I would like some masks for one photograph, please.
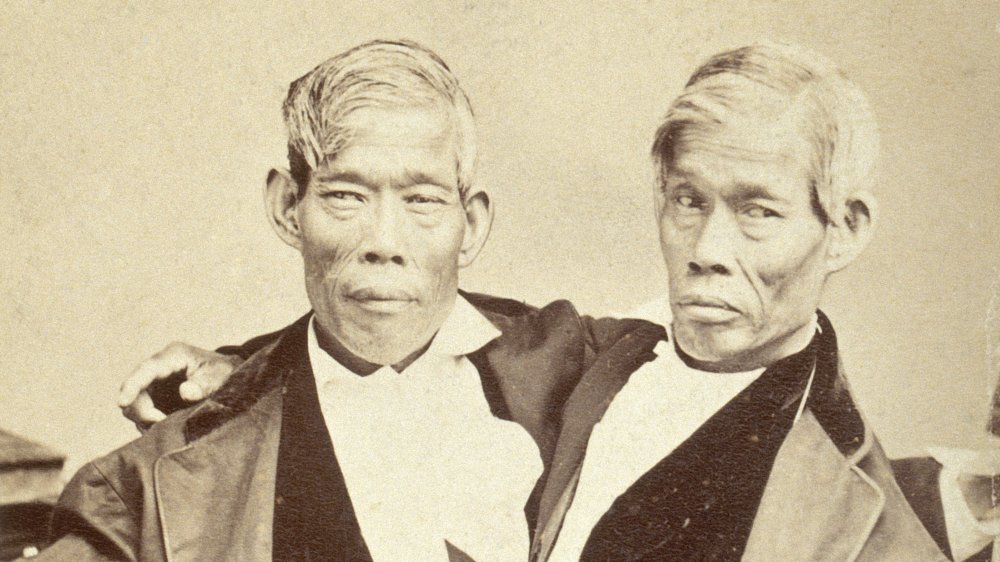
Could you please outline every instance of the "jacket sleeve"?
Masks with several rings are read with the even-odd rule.
[[[656,324],[639,319],[597,318],[585,316],[581,318],[586,342],[586,369],[600,357],[604,360],[613,360],[620,363],[622,368],[633,370],[656,357],[653,351],[658,342],[668,340],[666,329]]]
[[[131,511],[118,493],[94,464],[89,464],[81,468],[65,488],[56,505],[50,529],[50,538],[55,541],[34,560],[53,561],[135,561],[136,557],[134,545],[138,545],[139,535],[136,514]]]

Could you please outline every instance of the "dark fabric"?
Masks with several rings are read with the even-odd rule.
[[[777,452],[790,428],[814,362],[816,345],[811,343],[806,349],[775,364],[729,402],[671,453],[645,474],[618,498],[594,528],[582,555],[582,560],[626,560],[649,559],[704,560],[739,560],[747,542],[755,514]]]
[[[865,441],[865,424],[852,398],[841,371],[836,334],[830,321],[822,311],[817,310],[818,325],[820,332],[810,345],[815,346],[816,370],[816,377],[807,402],[808,407],[840,452],[846,457],[853,455]]]
[[[362,536],[322,413],[307,350],[307,324],[295,326],[284,342],[275,350],[275,354],[287,355],[294,365],[285,383],[276,479],[272,553],[274,561],[323,561],[327,560],[370,561],[371,557]]]
[[[942,465],[930,457],[912,457],[892,461],[892,467],[896,480],[906,499],[924,526],[943,552],[953,559],[950,547],[940,494],[939,477]],[[992,554],[992,545],[987,545],[985,548],[968,560],[972,562],[989,562]]]
[[[306,347],[309,315],[290,328],[285,339],[272,355],[276,362],[288,357],[287,377],[277,475],[273,550],[275,560],[371,560],[364,542],[320,407]],[[542,374],[553,371],[552,364],[566,364],[569,372],[581,372],[584,358],[580,352],[580,335],[567,328],[567,313],[575,314],[568,303],[540,310],[509,300],[462,293],[486,317],[503,329],[511,326],[510,320],[538,313],[531,330],[509,330],[499,338],[468,357],[480,374],[485,397],[493,414],[500,419],[515,421],[505,395],[532,384],[531,377],[551,385]],[[511,365],[501,353],[506,349],[523,350],[527,347],[536,353],[519,353],[522,359],[534,358],[534,362],[520,372],[497,372],[497,365]],[[537,392],[539,398],[551,403],[561,403],[579,377],[556,378],[562,382],[547,393]],[[544,414],[543,425],[550,428],[546,434],[533,436],[538,442],[557,429],[559,408],[540,408]],[[540,483],[526,502],[525,512],[530,530],[535,528]],[[273,341],[272,334],[250,340],[253,347]],[[599,343],[610,337],[621,337],[624,332],[593,340]],[[540,445],[544,463],[549,457],[544,446]],[[232,349],[236,355],[247,356],[247,350]],[[522,421],[526,417],[514,403]]]
[[[940,464],[930,457],[897,459],[890,462],[897,482],[907,501],[941,550],[951,559],[952,555],[949,546],[939,486]]]
[[[165,560],[168,552],[179,558],[254,560],[269,555],[297,559],[298,553],[315,551],[294,543],[327,533],[321,513],[339,513],[342,549],[360,542],[341,478],[337,478],[333,446],[317,455],[315,447],[320,433],[318,401],[313,397],[304,411],[285,413],[285,392],[307,392],[311,386],[294,379],[306,358],[307,316],[280,332],[254,339],[241,354],[249,358],[232,374],[226,384],[203,403],[177,411],[152,427],[143,437],[81,468],[58,502],[68,524],[55,527],[57,543],[41,559],[105,559],[119,552],[123,559]],[[643,361],[631,354],[619,361],[614,354],[604,358],[600,351],[646,346],[629,344],[663,332],[663,327],[633,320],[616,327],[610,323],[597,333],[588,329],[571,304],[560,300],[538,309],[510,300],[462,293],[503,335],[469,357],[480,372],[485,396],[494,415],[520,424],[537,443],[545,471],[536,491],[541,489],[550,468],[560,427],[563,403],[587,370],[598,364],[607,376],[619,377],[618,369],[632,369]],[[538,514],[537,494],[524,507],[532,529]],[[308,485],[315,494],[296,494],[292,487],[322,473]],[[284,544],[274,545],[275,528],[298,529],[276,538]],[[258,524],[272,515],[281,519],[273,525]],[[297,430],[309,426],[311,434],[299,435]],[[323,550],[315,558],[328,558]]]

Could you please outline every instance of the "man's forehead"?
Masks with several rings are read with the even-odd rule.
[[[457,128],[449,112],[441,107],[429,106],[375,106],[358,108],[344,117],[338,127],[345,132],[345,146],[361,144],[386,145],[438,145],[455,141],[457,136]]]
[[[685,128],[675,136],[670,172],[691,174],[696,172],[693,161],[699,162],[700,166],[710,168],[715,160],[729,164],[735,162],[744,162],[748,164],[770,164],[787,167],[807,166],[810,162],[811,146],[802,131],[797,118],[787,114],[776,119],[765,116],[736,116],[720,124],[696,125]]]
[[[665,173],[667,182],[705,180],[725,185],[739,193],[749,196],[761,196],[769,193],[773,196],[798,198],[796,194],[788,193],[790,186],[801,185],[801,195],[807,194],[811,167],[811,146],[800,132],[795,120],[782,118],[772,122],[765,118],[738,118],[719,124],[690,128],[677,135]],[[781,185],[782,194],[771,193]]]
[[[446,113],[426,108],[364,108],[356,111],[343,121],[342,146],[332,155],[326,157],[312,176],[318,181],[346,181],[362,184],[377,181],[390,181],[398,185],[435,184],[444,187],[457,187],[457,160],[458,140],[456,128]]]

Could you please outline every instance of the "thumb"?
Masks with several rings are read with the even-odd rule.
[[[226,356],[220,355],[201,364],[197,368],[188,370],[188,380],[182,384],[179,390],[182,398],[188,401],[200,401],[223,386],[235,368],[235,364]]]

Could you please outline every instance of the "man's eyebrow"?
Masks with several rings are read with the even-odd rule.
[[[783,201],[784,199],[778,196],[768,189],[760,184],[739,182],[735,187],[734,197],[745,200],[748,199],[760,199],[772,201]]]
[[[367,187],[371,187],[368,180],[360,173],[348,170],[334,172],[318,173],[314,176],[315,181],[322,183],[343,182]]]
[[[417,170],[406,170],[400,179],[400,181],[396,183],[396,187],[403,188],[419,185],[431,185],[448,190],[457,190],[457,185],[454,185],[445,178],[440,177]]]

